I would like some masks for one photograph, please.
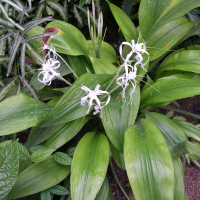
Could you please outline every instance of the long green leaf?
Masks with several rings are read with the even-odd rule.
[[[186,145],[187,138],[180,128],[171,120],[166,117],[165,115],[158,113],[153,112],[149,112],[145,110],[142,110],[142,111],[146,116],[148,119],[155,123],[162,133],[172,155],[172,156],[177,157],[181,156],[179,155],[185,154],[186,150],[185,143]]]
[[[109,144],[105,135],[93,132],[89,132],[83,137],[76,148],[72,163],[71,182],[71,195],[73,200],[84,200],[95,199],[95,198],[103,183],[106,173],[108,165],[109,159]]]
[[[70,168],[69,166],[65,166],[58,163],[51,157],[51,158],[41,162],[32,164],[32,165],[27,168],[18,175],[17,180],[14,186],[8,196],[8,199],[14,199],[26,196],[40,192],[49,188],[59,183],[64,179],[67,177],[70,172]]]
[[[171,102],[175,100],[184,98],[200,94],[200,81],[193,80],[189,79],[180,78],[178,78],[171,76],[170,76],[163,78],[159,79],[153,84],[151,85],[153,86],[148,88],[142,93],[141,98],[141,103],[140,107],[144,107],[148,105],[152,105],[163,102]]]
[[[159,27],[166,23],[174,20],[180,17],[185,15],[186,14],[191,10],[196,7],[199,7],[200,5],[200,4],[199,0],[189,0],[191,1],[185,0],[172,0],[158,19],[154,24],[151,29],[150,29],[145,37],[145,39],[147,39],[151,37],[154,32],[158,30]]]
[[[131,40],[133,40],[137,41],[138,35],[137,31],[134,24],[133,23],[130,19],[126,14],[126,13],[119,8],[113,4],[109,2],[108,3],[112,13],[122,32],[127,42],[131,42]]]
[[[2,148],[0,148],[0,192],[0,199],[4,199],[5,196],[9,193],[16,181],[19,167],[18,147],[17,141],[13,141],[15,142],[11,142],[4,147]]]
[[[104,181],[95,199],[96,200],[110,200],[110,192],[109,183],[107,177],[105,177]]]
[[[145,200],[153,200],[157,199],[162,200],[174,200],[174,173],[172,160],[170,152],[164,139],[161,133],[155,124],[149,120],[145,119],[141,119],[141,123],[131,126],[126,130],[125,136],[124,153],[125,163],[127,171],[130,184],[136,199]]]
[[[48,45],[51,44],[53,45],[58,53],[62,53],[64,54],[76,56],[79,55],[87,55],[89,52],[88,45],[86,40],[82,33],[75,27],[72,25],[62,21],[56,20],[56,21],[49,23],[45,28],[45,29],[44,33],[51,32],[55,32],[58,34],[49,37],[43,38],[43,42]]]
[[[138,85],[132,97],[133,101],[132,105],[129,103],[128,105],[129,99],[129,94],[133,87],[129,86],[128,86],[126,90],[126,95],[125,93],[126,99],[126,103],[122,101],[121,95],[118,93],[120,93],[122,89],[121,88],[117,90],[111,94],[111,99],[109,103],[106,107],[103,108],[103,111],[102,122],[109,139],[115,147],[115,148],[121,152],[123,152],[124,140],[124,135],[125,131],[129,126],[134,124],[138,112],[140,100],[140,88]]]
[[[182,162],[181,162],[180,158],[175,158],[177,159],[173,159],[174,173],[174,200],[184,200],[184,175],[183,171]]]
[[[186,19],[187,18],[179,18],[175,20],[163,25],[158,28],[148,41],[146,45],[147,45],[147,49],[149,49],[150,59],[150,61],[158,58],[161,56],[176,44],[192,27],[194,24]]]
[[[0,111],[1,109],[0,116],[0,135],[6,135],[18,132],[26,129],[30,127],[35,126],[39,123],[44,120],[46,115],[48,114],[51,109],[51,106],[39,101],[37,101],[29,97],[22,93],[21,94],[15,95],[9,98],[8,98],[0,103]]]

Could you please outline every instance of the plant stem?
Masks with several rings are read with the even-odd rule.
[[[110,160],[110,166],[115,179],[117,182],[120,188],[128,200],[130,200],[128,196],[122,186],[118,178],[113,166],[111,159]]]
[[[95,50],[96,58],[100,59],[100,50]]]

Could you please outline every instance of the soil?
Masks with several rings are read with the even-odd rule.
[[[184,171],[185,193],[189,199],[187,200],[199,200],[200,198],[200,170],[197,166],[192,163],[190,165],[185,163],[183,166]],[[191,112],[195,114],[200,115],[200,95],[198,96],[182,99],[177,101],[180,106],[179,110],[180,109],[186,111]],[[110,188],[112,192],[114,195],[114,199],[117,200],[125,200],[127,199],[122,192],[117,183],[112,173],[111,169],[108,169],[107,177],[108,177]],[[126,171],[120,169],[114,161],[112,161],[116,172],[121,184],[129,196],[130,200],[134,200],[134,197],[130,187],[124,187],[129,183]],[[200,119],[185,115],[180,113],[174,112],[173,118],[175,116],[182,116],[188,120],[186,121],[196,124],[200,123]],[[159,109],[158,111],[161,113],[165,114],[170,111],[169,110]],[[175,107],[177,108],[174,104],[170,104],[171,107]]]

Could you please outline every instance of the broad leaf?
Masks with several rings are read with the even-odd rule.
[[[89,52],[88,45],[86,40],[82,33],[75,27],[72,25],[62,21],[57,20],[47,24],[49,25],[47,25],[45,28],[45,29],[44,33],[51,32],[56,32],[57,34],[55,35],[43,38],[43,42],[49,46],[51,44],[53,45],[58,53],[62,53],[64,54],[77,56],[78,55],[87,55]]]
[[[111,200],[110,197],[110,192],[109,183],[107,177],[105,177],[104,181],[95,199],[96,200]]]
[[[191,137],[200,142],[200,129],[194,125],[188,122],[184,122],[179,120],[173,120],[174,123],[188,136]]]
[[[84,74],[79,78],[77,80],[70,88],[59,100],[53,109],[47,117],[42,126],[50,126],[67,122],[72,121],[79,118],[84,116],[88,108],[88,106],[82,106],[80,105],[81,101],[81,98],[87,95],[85,91],[81,89],[82,84],[83,85],[91,89],[92,90],[97,86],[95,85],[100,84],[102,89],[104,86],[104,84],[107,85],[107,81],[111,82],[109,81],[112,79],[112,75],[94,75],[86,73],[87,74]]]
[[[103,42],[101,46],[100,52],[100,56],[101,60],[102,60],[109,63],[118,63],[118,61],[115,50],[113,48],[111,45],[105,42]],[[93,45],[91,40],[87,40],[87,41],[89,48],[89,55],[92,57],[96,58],[96,56]]]
[[[27,160],[29,157],[29,153],[25,146],[20,143],[18,143],[18,144],[19,158],[23,160]]]
[[[200,50],[186,50],[188,51],[183,51],[179,53],[174,54],[173,56],[169,58],[166,62],[162,63],[158,69],[157,73],[158,72],[165,70],[176,70],[189,71],[197,73],[200,73]]]
[[[36,151],[41,150],[47,149],[48,148],[41,145],[36,145],[38,146],[34,146],[30,148],[29,149],[30,152],[33,153]]]
[[[37,101],[21,93],[21,94],[16,95],[9,98],[8,98],[0,103],[0,125],[1,123],[0,130],[0,135],[6,135],[18,132],[26,129],[30,127],[35,126],[39,123],[44,120],[46,116],[49,112],[51,110],[51,106],[39,101]]]
[[[186,145],[187,138],[180,128],[171,120],[169,119],[164,115],[159,113],[153,112],[149,112],[145,110],[143,110],[143,112],[149,120],[150,120],[155,123],[162,133],[167,144],[172,155],[173,156],[178,157],[186,153],[186,149],[185,145]]]
[[[127,42],[131,42],[131,40],[133,40],[137,41],[138,35],[137,31],[134,24],[133,23],[130,19],[126,14],[126,13],[119,8],[113,4],[109,2],[108,3],[112,13],[122,32]]]
[[[51,200],[51,194],[49,190],[44,190],[46,191],[42,191],[41,194],[41,200]]]
[[[95,198],[103,183],[107,170],[109,159],[109,144],[105,135],[94,132],[89,132],[83,137],[76,148],[72,163],[71,182],[71,195],[73,200],[84,200],[95,199]]]
[[[183,171],[182,162],[181,162],[180,158],[175,158],[177,159],[173,159],[174,173],[174,200],[184,200],[184,175]]]
[[[171,76],[170,76],[163,78],[159,79],[142,93],[141,98],[141,103],[140,107],[144,107],[148,105],[152,105],[163,102],[171,102],[174,100],[180,99],[200,94],[200,81],[186,79],[181,76],[178,78]]]
[[[187,147],[189,157],[194,160],[200,160],[200,144],[195,142],[190,142],[188,141],[186,145]]]
[[[90,57],[91,62],[93,66],[93,68],[95,72],[95,74],[110,74],[114,75],[116,74],[118,70],[117,67],[116,67],[110,63],[106,61],[96,58],[92,57]]]
[[[16,141],[12,142],[11,142],[4,147],[0,149],[0,199],[4,199],[5,196],[9,193],[16,181],[19,167],[18,148],[18,142]]]
[[[54,160],[59,163],[63,165],[71,165],[72,159],[70,156],[64,153],[60,152],[56,152],[54,155]]]
[[[17,180],[14,186],[8,196],[8,199],[14,199],[26,196],[40,192],[49,188],[59,183],[64,179],[67,177],[70,172],[70,166],[65,166],[58,163],[52,158],[52,157],[48,159],[38,163],[35,163],[30,166],[23,171],[18,175]]]
[[[164,139],[162,134],[154,123],[149,120],[145,119],[141,119],[141,123],[131,126],[126,130],[125,136],[124,153],[125,163],[130,184],[136,199],[145,200],[153,200],[157,199],[162,200],[174,200],[174,173],[172,160],[170,152]]]
[[[120,88],[111,94],[111,99],[108,105],[103,108],[103,111],[102,122],[107,134],[109,139],[115,147],[115,148],[121,152],[123,152],[124,139],[124,135],[125,131],[128,127],[129,126],[134,124],[138,112],[140,100],[140,88],[141,87],[137,86],[135,91],[133,95],[132,94],[133,101],[132,106],[129,102],[130,99],[129,94],[132,89],[132,85],[131,85],[127,87],[125,97],[126,95],[126,103],[122,101],[122,99],[120,93],[123,90]]]
[[[145,37],[147,39],[151,37],[153,33],[159,29],[159,27],[168,22],[170,22],[180,17],[185,15],[186,14],[191,10],[196,7],[199,7],[200,5],[200,4],[199,0],[189,0],[191,1],[185,0],[172,0],[158,19],[154,24],[151,29],[150,29]]]
[[[186,19],[187,18],[180,18],[173,21],[163,25],[158,28],[148,41],[146,45],[148,50],[149,48],[150,60],[151,61],[160,57],[161,56],[176,44],[192,27],[194,24]],[[172,39],[173,37],[173,41]]]
[[[158,19],[165,9],[169,4],[171,1],[172,0],[167,0],[163,1],[159,0],[150,0],[152,1],[146,0],[141,0],[140,6],[139,9],[139,17],[140,31],[141,31],[143,36],[145,37],[151,29],[152,27]]]

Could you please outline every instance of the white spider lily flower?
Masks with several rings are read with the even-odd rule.
[[[129,85],[131,82],[133,89],[130,91],[129,96],[130,94],[130,99],[128,104],[130,103],[132,105],[133,100],[132,96],[135,91],[137,84],[136,78],[137,70],[136,66],[134,66],[134,71],[132,67],[132,72],[130,69],[128,72],[124,73],[122,77],[117,78],[116,83],[120,86],[121,86],[123,90],[122,91],[120,94],[122,95],[122,99],[125,104],[126,102],[126,98],[125,93],[126,89]],[[131,67],[133,66],[128,66]]]
[[[60,66],[60,62],[56,60],[52,59],[54,58],[49,58],[48,60],[44,59],[44,63],[42,64],[42,68],[38,70],[42,70],[38,75],[38,81],[39,81],[44,84],[46,85],[50,85],[51,84],[51,80],[55,77],[60,77],[60,73],[56,71]],[[43,77],[42,80],[39,78],[42,73]]]
[[[122,42],[121,46],[120,44],[119,52],[121,57],[124,61],[126,63],[131,63],[135,61],[136,60],[137,60],[136,64],[141,64],[140,68],[141,66],[144,70],[144,67],[147,63],[149,59],[149,54],[146,50],[146,46],[145,43],[139,43],[137,42],[136,44],[134,40],[132,40],[131,43],[127,42]],[[127,55],[125,59],[122,55],[122,53],[123,45],[128,45],[131,49],[131,50]],[[148,60],[144,63],[142,63],[143,59],[142,54],[147,54],[148,56]],[[134,53],[138,54],[132,59],[130,59],[131,57]]]
[[[103,91],[99,89],[100,87],[100,86],[98,83],[94,90],[92,90],[85,86],[82,86],[81,89],[85,91],[87,94],[87,95],[81,98],[81,105],[85,105],[85,102],[88,102],[88,108],[86,112],[86,116],[88,113],[89,115],[90,109],[93,105],[95,105],[94,110],[95,108],[95,112],[92,114],[96,115],[98,113],[102,113],[102,108],[108,104],[110,100],[110,95],[107,91]],[[100,101],[98,97],[98,96],[103,95],[105,94],[108,95],[107,101],[105,102],[100,102]]]

